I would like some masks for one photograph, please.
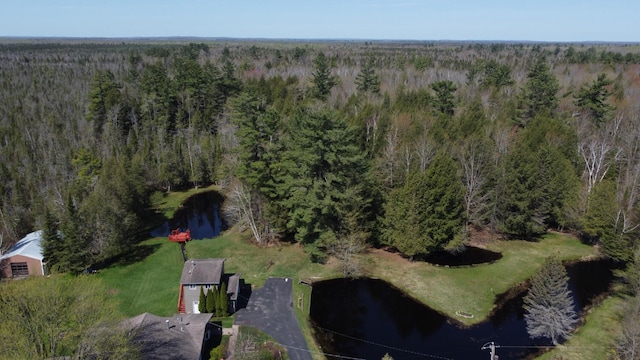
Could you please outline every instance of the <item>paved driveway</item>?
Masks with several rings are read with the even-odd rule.
[[[235,324],[251,326],[261,330],[269,335],[282,345],[286,347],[291,360],[312,360],[305,341],[294,314],[292,288],[292,279],[280,278],[269,278],[264,286],[253,291],[246,308],[240,310],[236,313]]]

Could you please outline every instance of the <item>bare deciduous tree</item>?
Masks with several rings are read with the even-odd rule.
[[[465,215],[467,222],[476,225],[480,225],[484,214],[488,211],[490,196],[489,192],[483,191],[486,184],[491,160],[486,149],[482,149],[480,144],[476,142],[471,142],[460,151],[459,158],[463,169],[462,178],[465,188],[464,200],[465,210]]]
[[[227,196],[227,200],[224,206],[224,211],[228,218],[242,226],[250,229],[253,236],[258,244],[265,245],[270,241],[273,235],[264,211],[264,206],[259,194],[251,191],[245,184],[240,181],[234,181],[231,185]]]
[[[595,184],[603,180],[610,168],[615,158],[619,156],[621,150],[615,146],[615,139],[619,126],[619,119],[617,119],[606,126],[600,127],[592,126],[586,119],[582,119],[579,124],[578,129],[579,140],[578,151],[584,162],[584,176],[586,184],[586,191],[588,195]]]
[[[640,358],[640,299],[636,296],[629,301],[622,310],[622,318],[620,332],[616,346],[617,352],[621,359],[626,360],[636,360]]]
[[[360,265],[357,256],[367,248],[366,238],[368,237],[368,233],[356,230],[348,233],[336,240],[329,248],[330,254],[342,262],[343,274],[346,277],[356,277],[361,275]]]

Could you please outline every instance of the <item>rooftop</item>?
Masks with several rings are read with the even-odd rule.
[[[161,317],[148,313],[144,313],[133,318],[126,320],[125,324],[130,330],[135,342],[139,347],[143,359],[179,359],[199,360],[206,328],[208,322],[212,314],[182,314],[169,317]]]
[[[1,256],[0,257],[0,261],[13,256],[20,255],[40,260],[43,260],[42,249],[41,245],[42,235],[42,231],[41,230],[27,234],[23,239],[22,239],[15,244],[11,249]]]
[[[238,297],[240,281],[240,274],[235,274],[231,276],[230,275],[228,283],[227,294],[231,295],[230,299],[233,301],[236,301]]]
[[[224,269],[224,258],[219,258],[215,259],[194,259],[186,261],[183,266],[183,270],[180,283],[183,284],[220,284]]]

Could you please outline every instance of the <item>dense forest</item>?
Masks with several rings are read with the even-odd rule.
[[[313,258],[321,262],[330,254],[345,254],[366,244],[389,246],[412,258],[438,250],[456,251],[478,238],[489,236],[535,240],[549,230],[574,232],[587,241],[600,246],[604,255],[622,263],[631,261],[638,244],[640,157],[640,48],[630,45],[397,42],[286,42],[214,41],[206,43],[150,42],[96,43],[52,42],[8,42],[0,45],[0,236],[4,249],[31,230],[43,228],[47,238],[45,251],[52,270],[78,272],[132,248],[155,199],[174,189],[218,184],[225,190],[227,217],[250,230],[257,243],[285,240],[302,243]]]

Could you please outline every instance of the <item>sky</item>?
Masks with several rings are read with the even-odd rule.
[[[0,0],[0,37],[79,37],[83,38],[104,37],[217,37],[285,39],[439,40],[488,40],[570,42],[577,41],[640,42],[640,0],[398,0],[173,0]]]

